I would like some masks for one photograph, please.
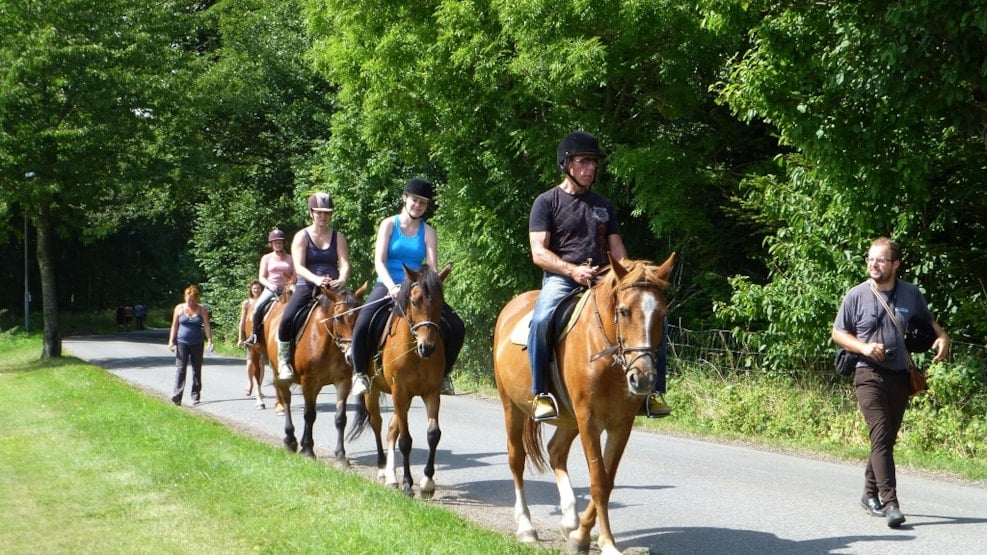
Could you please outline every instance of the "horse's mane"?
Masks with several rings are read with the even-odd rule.
[[[617,289],[621,283],[625,284],[630,283],[646,282],[654,284],[663,290],[669,286],[669,282],[658,275],[658,267],[654,265],[653,261],[642,259],[635,260],[629,259],[624,259],[620,263],[627,271],[627,275],[619,281],[612,267],[605,276],[606,277],[597,284],[603,294],[608,298],[615,294]]]
[[[341,302],[346,305],[355,305],[360,303],[354,292],[347,288],[344,287],[332,289],[332,291],[340,296],[339,302]],[[323,310],[330,311],[334,301],[320,289],[320,293],[316,297],[316,301]]]
[[[427,264],[423,264],[419,272],[419,279],[414,283],[408,278],[402,283],[399,294],[395,301],[396,308],[403,313],[407,310],[410,299],[410,288],[417,282],[420,287],[423,295],[429,301],[442,292],[442,281],[436,271]]]

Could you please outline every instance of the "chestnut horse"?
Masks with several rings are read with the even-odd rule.
[[[346,421],[346,401],[351,388],[352,368],[344,358],[352,338],[352,331],[361,298],[366,289],[365,284],[354,293],[348,290],[320,289],[310,315],[304,322],[304,327],[296,333],[293,361],[297,383],[301,385],[304,402],[304,429],[301,440],[301,454],[314,458],[313,426],[316,419],[316,400],[323,387],[332,383],[336,388],[335,423],[337,431],[337,442],[334,454],[337,462],[345,465],[344,432]],[[255,348],[262,348],[276,376],[277,346],[277,333],[286,302],[282,299],[274,303],[264,322],[264,336]],[[278,403],[283,404],[285,419],[285,435],[283,442],[290,451],[297,451],[299,446],[291,416],[291,385],[275,381]]]
[[[374,432],[378,456],[378,475],[387,486],[397,487],[395,456],[395,443],[399,446],[403,459],[403,492],[413,496],[410,462],[412,442],[408,424],[408,412],[413,398],[418,395],[424,401],[427,418],[427,438],[429,453],[419,493],[425,499],[432,498],[435,488],[433,477],[436,451],[441,434],[438,421],[441,388],[444,375],[445,357],[439,326],[444,299],[443,282],[452,269],[449,264],[438,274],[426,264],[417,272],[405,267],[406,277],[395,300],[391,318],[385,331],[380,368],[372,367],[371,390],[358,401],[354,422],[348,437],[355,440],[365,428],[368,420]],[[388,393],[392,396],[393,412],[387,435],[387,451],[385,459],[381,436],[380,393]]]
[[[588,297],[569,323],[570,329],[555,345],[557,375],[550,377],[559,406],[559,419],[549,422],[557,428],[547,447],[560,496],[561,527],[571,547],[583,551],[589,550],[591,530],[599,520],[598,546],[605,555],[618,554],[609,522],[608,505],[617,469],[639,409],[656,382],[656,358],[664,332],[663,323],[667,310],[664,295],[674,258],[674,253],[659,267],[647,261],[612,261],[610,269],[584,294]],[[493,361],[496,384],[504,408],[509,464],[513,475],[516,499],[514,510],[518,540],[532,543],[538,539],[530,517],[523,482],[526,455],[540,472],[546,469],[540,425],[533,420],[530,361],[525,346],[529,320],[539,291],[528,291],[509,302],[502,310],[495,325]],[[581,438],[590,474],[590,503],[577,521],[576,500],[566,467],[571,444],[577,435]],[[607,435],[605,449],[600,438],[604,431]]]

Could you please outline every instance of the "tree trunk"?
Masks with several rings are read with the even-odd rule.
[[[58,318],[58,306],[54,262],[51,252],[52,228],[50,210],[47,202],[42,202],[36,223],[37,237],[37,249],[36,254],[42,291],[43,319],[44,332],[42,358],[47,359],[60,357],[62,349]]]

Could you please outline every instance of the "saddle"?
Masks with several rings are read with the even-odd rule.
[[[575,290],[565,297],[556,308],[550,320],[547,335],[551,355],[548,376],[549,391],[554,394],[559,404],[559,409],[572,414],[574,411],[571,400],[562,381],[557,362],[555,345],[571,331],[579,315],[585,307],[590,296],[588,287]],[[533,308],[521,318],[511,332],[509,338],[511,342],[526,350],[531,320],[533,313]]]
[[[586,293],[589,289],[581,288],[572,292],[564,298],[556,308],[550,321],[548,332],[549,345],[553,345],[565,337],[574,325],[578,316],[582,311],[589,297]],[[533,314],[533,308],[520,319],[511,332],[509,338],[512,343],[523,346],[526,350],[530,325]],[[552,354],[554,359],[554,348]]]

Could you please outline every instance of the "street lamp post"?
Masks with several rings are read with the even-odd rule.
[[[29,288],[29,257],[28,228],[28,221],[27,212],[25,209],[24,218],[24,325],[25,333],[29,332],[30,328],[30,306],[31,296]],[[37,175],[33,172],[27,172],[24,179],[31,180]]]

